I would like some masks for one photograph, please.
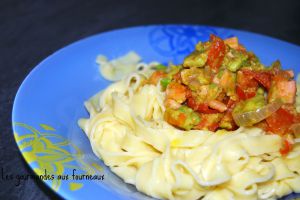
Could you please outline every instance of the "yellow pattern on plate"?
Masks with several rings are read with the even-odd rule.
[[[44,131],[40,131],[26,124],[22,123],[14,123],[14,125],[25,129],[26,133],[24,134],[14,133],[15,138],[22,153],[26,161],[30,164],[37,163],[37,164],[33,169],[37,175],[44,175],[46,170],[48,174],[56,176],[52,181],[51,186],[56,192],[60,187],[63,181],[56,178],[57,177],[64,174],[67,168],[71,169],[75,169],[84,172],[81,174],[94,174],[98,172],[103,171],[101,166],[96,163],[89,164],[84,161],[83,158],[84,155],[80,149],[65,138],[60,135],[55,133],[55,128],[45,124],[40,124],[40,126]],[[69,184],[69,189],[72,191],[82,188],[83,184],[73,182]],[[76,153],[70,153],[70,148],[74,148]]]

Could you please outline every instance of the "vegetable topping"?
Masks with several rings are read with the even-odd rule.
[[[165,90],[165,99],[164,103],[166,108],[164,115],[165,120],[172,125],[184,130],[194,129],[215,131],[219,129],[234,130],[241,126],[256,126],[264,129],[266,132],[282,136],[282,147],[280,152],[284,155],[293,149],[293,140],[299,132],[300,116],[296,111],[295,105],[296,89],[296,84],[293,71],[289,70],[282,70],[280,62],[276,61],[269,67],[264,66],[252,52],[248,52],[239,42],[237,36],[223,40],[215,35],[211,35],[209,41],[203,42],[199,42],[193,52],[185,58],[182,65],[174,66],[167,68],[158,66],[156,71],[149,77],[147,84],[161,84],[163,90]]]

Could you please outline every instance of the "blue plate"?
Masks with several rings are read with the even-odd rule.
[[[24,81],[19,89],[14,101],[12,117],[14,135],[19,148],[28,164],[46,183],[50,187],[63,197],[69,199],[143,199],[152,199],[136,191],[135,187],[126,184],[109,170],[92,152],[89,141],[77,124],[78,118],[89,117],[82,103],[97,92],[103,89],[111,83],[103,78],[99,73],[95,59],[98,54],[107,55],[109,59],[115,58],[133,50],[140,54],[146,63],[155,60],[164,63],[171,61],[175,63],[182,62],[183,57],[192,51],[198,40],[206,41],[211,33],[215,34],[223,38],[237,36],[242,44],[248,49],[254,51],[264,64],[268,65],[278,58],[285,68],[290,68],[299,74],[300,52],[300,47],[286,42],[257,34],[230,29],[206,26],[186,25],[155,25],[153,26],[144,26],[122,29],[99,34],[76,42],[58,51],[47,58],[34,68]],[[98,176],[90,178],[98,180],[87,180],[86,176],[80,175],[94,174]],[[289,199],[295,196],[294,193],[285,199]]]

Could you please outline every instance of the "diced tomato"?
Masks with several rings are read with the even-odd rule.
[[[195,126],[194,129],[201,130],[205,130],[216,131],[219,126],[220,121],[223,115],[221,114],[201,114],[201,119],[200,123]]]
[[[209,127],[208,125],[208,130],[210,131],[214,131],[213,132],[217,130],[219,126],[219,123],[215,123],[211,124]]]
[[[250,78],[252,78],[259,82],[262,86],[269,90],[271,86],[272,77],[272,73],[263,71],[244,70],[243,69],[243,73]]]
[[[255,72],[254,78],[264,87],[268,90],[270,89],[271,85],[271,74],[266,72],[257,72],[256,74]]]
[[[179,83],[175,82],[172,82],[168,84],[166,91],[166,99],[172,99],[178,102],[179,103],[183,103],[186,99],[187,88],[183,85]]]
[[[197,111],[203,113],[208,114],[219,113],[219,111],[214,109],[212,109],[207,105],[209,104],[204,103],[203,104],[199,104],[197,108]]]
[[[149,76],[148,83],[151,84],[156,85],[160,79],[166,77],[167,75],[165,72],[161,71],[155,71],[155,73],[154,71],[150,77]]]
[[[198,106],[194,98],[193,97],[189,97],[188,99],[187,97],[187,103],[188,107],[192,108],[193,110],[197,110],[198,108]]]
[[[199,104],[198,105],[193,97],[191,97],[187,99],[187,103],[188,107],[192,108],[192,109],[201,113],[209,114],[218,113],[219,113],[219,111],[214,109],[209,108],[208,104],[205,103]]]
[[[284,139],[283,142],[283,146],[280,150],[280,152],[282,155],[286,155],[287,154],[292,150],[293,146],[287,139]]]
[[[254,97],[256,94],[256,92],[252,91],[246,91],[242,90],[240,86],[239,85],[236,87],[236,91],[238,96],[240,100],[244,100]]]
[[[238,87],[237,85],[236,90],[237,94],[239,98],[239,99],[244,100],[246,99],[246,96],[244,92],[239,85]]]
[[[192,96],[192,92],[188,87],[186,91],[186,96],[187,98],[191,98]]]
[[[238,70],[237,77],[237,84],[239,84],[241,88],[245,89],[247,88],[251,88],[255,87],[256,89],[258,86],[258,82],[254,79],[254,75],[256,75],[249,70],[240,70],[239,72]]]
[[[294,122],[294,115],[285,109],[281,108],[279,109],[269,117],[266,120],[266,121],[268,125],[268,130],[272,132],[277,134],[282,135],[286,134],[290,132],[290,130],[289,130],[291,126]]]
[[[212,70],[217,71],[218,69],[221,65],[223,61],[225,54],[226,47],[224,41],[220,38],[212,34],[210,35],[210,39],[212,43],[208,53],[207,65],[208,64]]]
[[[254,78],[254,73],[253,73],[249,70],[239,70],[237,74],[237,84],[236,91],[238,96],[240,100],[245,100],[249,98],[254,97],[258,88],[258,83]]]

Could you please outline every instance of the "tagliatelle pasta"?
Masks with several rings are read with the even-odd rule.
[[[125,79],[114,83],[85,103],[86,107],[90,114],[90,119],[80,119],[79,124],[89,138],[93,151],[113,172],[119,176],[127,183],[135,185],[138,190],[150,196],[161,199],[176,199],[189,200],[202,198],[206,200],[231,199],[253,200],[258,199],[275,199],[293,192],[300,192],[300,144],[295,142],[294,147],[288,155],[282,156],[279,151],[282,144],[281,137],[275,134],[266,134],[262,129],[241,127],[235,131],[220,130],[215,133],[202,130],[180,130],[164,121],[163,116],[165,110],[164,103],[165,94],[159,85],[142,84],[146,78],[143,74],[133,73]]]

